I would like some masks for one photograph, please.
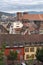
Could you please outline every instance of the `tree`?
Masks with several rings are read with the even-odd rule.
[[[42,62],[43,62],[43,48],[41,49],[37,49],[36,54],[36,59]]]
[[[2,52],[4,52],[6,48],[6,43],[3,43],[1,49]]]
[[[6,47],[5,43],[3,43],[0,51],[0,65],[5,65],[4,62],[4,52]]]
[[[3,59],[3,53],[0,49],[0,61],[4,60]]]
[[[33,63],[33,57],[32,59],[31,55],[27,58],[29,58],[28,61],[28,65],[32,65]]]
[[[14,50],[10,50],[10,52],[8,56],[7,55],[8,60],[12,61],[13,65],[14,64],[14,60],[18,60],[17,59],[18,54],[16,50],[14,53]]]

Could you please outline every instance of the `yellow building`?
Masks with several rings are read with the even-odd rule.
[[[28,46],[30,47],[25,47],[24,50],[25,53],[24,58],[26,60],[32,59],[36,59],[35,55],[36,53],[37,48],[40,48],[41,50],[42,46]]]

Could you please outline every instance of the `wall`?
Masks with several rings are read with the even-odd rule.
[[[17,47],[13,48],[6,48],[5,50],[5,54],[6,56],[9,55],[10,50],[13,50],[18,52],[18,60],[20,60],[24,59],[24,48],[22,46],[21,48],[19,47],[15,48]]]
[[[32,59],[36,59],[35,55],[36,53],[37,48],[42,48],[42,46],[35,46],[37,47],[33,46],[35,47],[25,47],[24,50],[25,56],[24,54],[24,59],[27,60]]]

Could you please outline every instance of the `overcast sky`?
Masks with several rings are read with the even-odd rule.
[[[39,11],[43,11],[43,0],[0,0],[0,11],[5,11],[6,12],[13,13],[19,11],[29,11],[34,10]]]

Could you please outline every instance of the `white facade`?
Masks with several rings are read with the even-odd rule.
[[[12,34],[19,34],[19,31],[16,31],[16,29],[21,29],[23,26],[23,24],[19,21],[15,22],[14,22],[11,24],[9,33]]]
[[[19,21],[13,23],[13,28],[22,28],[23,26],[23,24]]]

